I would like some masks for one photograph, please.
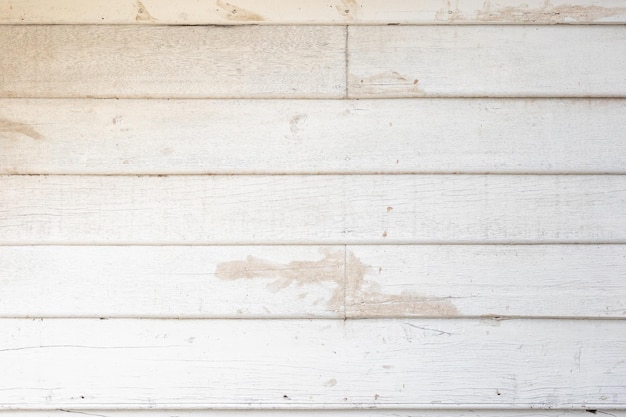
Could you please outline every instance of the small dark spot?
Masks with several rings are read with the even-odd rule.
[[[290,397],[286,395],[283,395],[283,398],[287,400],[290,400]]]
[[[377,394],[375,394],[374,397],[375,400],[378,400],[379,399],[379,395]]]
[[[496,394],[499,396],[502,394],[498,391],[500,390],[496,390]]]
[[[81,395],[80,398],[82,399],[86,398],[85,397]]]
[[[394,208],[390,206],[386,208],[387,212],[391,212],[393,209]]]
[[[413,84],[414,85],[415,85],[420,81],[418,79],[414,79]]]
[[[397,23],[387,23],[387,25],[399,25],[399,23],[395,22]]]
[[[384,231],[382,235],[383,237],[387,237],[387,231]]]
[[[596,414],[597,412],[597,410],[593,409],[586,409],[588,410],[584,410],[589,413]]]

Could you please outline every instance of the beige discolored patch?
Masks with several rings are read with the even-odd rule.
[[[290,130],[292,134],[296,134],[299,130],[300,129],[299,124],[307,120],[307,115],[305,114],[297,114],[291,118],[290,123]]]
[[[485,2],[483,9],[477,12],[476,18],[481,21],[486,22],[529,23],[554,23],[577,22],[583,21],[587,22],[600,20],[606,18],[626,14],[626,7],[613,7],[611,8],[593,5],[594,6],[582,6],[570,5],[553,6],[550,1],[545,1],[543,6],[539,8],[517,7],[508,6],[493,9],[489,0]]]
[[[234,21],[245,21],[249,22],[260,21],[266,20],[262,16],[256,13],[247,10],[230,3],[219,0],[217,0],[215,5],[219,8],[215,12],[221,17],[227,20]]]
[[[152,22],[157,20],[150,14],[148,10],[145,6],[142,1],[138,0],[136,0],[136,5],[137,11],[135,19],[138,22]]]
[[[340,3],[335,5],[336,10],[343,16],[347,17],[349,19],[355,19],[357,12],[359,6],[356,0],[341,0]]]
[[[383,294],[379,284],[369,283],[366,290],[365,276],[372,269],[368,266],[363,264],[357,256],[348,250],[346,257],[346,302],[347,316],[356,318],[371,317],[395,317],[428,316],[438,317],[458,315],[458,309],[446,298],[425,297],[411,292],[404,291],[400,294]]]
[[[0,119],[0,136],[9,136],[14,137],[16,134],[28,137],[32,139],[39,140],[45,139],[44,137],[29,125],[4,119]]]
[[[335,311],[342,311],[344,302],[343,282],[344,278],[344,251],[335,249],[323,248],[321,251],[323,258],[317,261],[293,261],[286,264],[276,263],[249,255],[245,260],[239,260],[220,263],[216,266],[215,274],[219,279],[228,280],[253,279],[273,279],[267,286],[272,292],[277,292],[294,284],[300,286],[307,284],[326,282],[336,283],[337,287],[328,302],[328,307]]]

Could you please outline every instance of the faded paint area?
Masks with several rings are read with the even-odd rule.
[[[346,255],[346,316],[358,318],[371,317],[394,317],[427,316],[437,317],[444,316],[454,316],[459,314],[457,309],[448,298],[425,297],[412,292],[404,291],[399,294],[382,294],[380,285],[370,282],[366,283],[366,274],[375,272],[374,268],[366,265],[349,250]]]
[[[145,6],[140,0],[136,0],[137,13],[136,16],[135,20],[138,22],[152,22],[157,20],[150,14],[148,10]]]
[[[37,140],[41,140],[45,138],[29,125],[4,119],[0,119],[0,136],[8,136],[15,137],[14,134],[25,136]]]
[[[318,283],[336,283],[336,288],[328,302],[328,308],[334,311],[343,311],[344,303],[344,251],[325,248],[320,250],[324,257],[317,261],[293,261],[286,264],[277,263],[255,257],[250,255],[243,260],[224,262],[217,265],[215,272],[217,278],[225,280],[256,279],[269,279],[274,280],[266,286],[273,292],[278,292],[292,285],[300,286]]]
[[[342,311],[346,308],[345,317],[369,317],[444,316],[453,316],[458,314],[456,307],[447,299],[424,297],[411,292],[404,291],[400,294],[382,294],[378,284],[366,283],[365,276],[374,270],[362,262],[354,253],[347,251],[344,265],[344,251],[329,249],[322,249],[323,259],[316,261],[293,261],[286,264],[277,263],[251,256],[243,260],[224,262],[217,265],[215,274],[219,279],[228,280],[253,279],[272,279],[267,288],[276,293],[292,285],[301,286],[316,283],[328,282],[338,284],[327,304],[328,308],[334,311]]]
[[[492,10],[490,1],[487,0],[482,10],[477,11],[476,17],[477,21],[488,22],[525,23],[551,23],[584,22],[595,21],[619,15],[626,14],[626,7],[610,8],[599,6],[573,6],[563,5],[554,7],[550,1],[546,1],[543,7],[533,9],[526,7],[502,7]],[[475,20],[463,18],[458,16],[455,18],[451,14],[451,18],[445,19],[453,21],[456,19],[467,20]]]
[[[216,13],[221,17],[227,20],[234,21],[239,21],[256,22],[265,20],[262,16],[258,14],[242,8],[230,3],[219,0],[216,0],[216,7],[217,5]]]

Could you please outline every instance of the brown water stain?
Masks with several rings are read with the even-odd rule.
[[[136,0],[136,4],[137,12],[135,20],[138,22],[152,22],[157,20],[150,14],[148,10],[145,6],[140,0]]]
[[[380,285],[373,283],[366,283],[365,276],[373,270],[362,262],[353,252],[323,247],[320,251],[324,258],[316,261],[294,261],[284,264],[268,261],[251,255],[242,260],[224,262],[217,265],[215,274],[219,279],[228,280],[253,279],[273,279],[267,286],[272,292],[278,292],[292,285],[302,286],[306,284],[328,282],[337,284],[327,304],[328,308],[337,312],[345,311],[345,316],[358,318],[372,317],[451,316],[458,315],[458,309],[446,298],[425,297],[405,290],[400,294],[382,294]]]
[[[228,20],[235,21],[261,21],[265,20],[262,16],[256,13],[247,10],[230,3],[219,0],[217,0],[216,4],[218,8],[216,11],[220,17]]]
[[[16,133],[30,138],[36,140],[42,140],[45,138],[43,136],[29,125],[4,119],[0,119],[0,136],[4,133]]]
[[[510,6],[506,7],[498,8],[492,10],[490,1],[486,1],[482,10],[478,11],[476,17],[479,21],[488,22],[529,23],[562,23],[567,22],[594,21],[615,16],[626,14],[626,7],[619,7],[609,8],[595,5],[591,6],[562,5],[554,7],[550,1],[546,1],[542,7],[533,9],[526,7],[514,7]]]

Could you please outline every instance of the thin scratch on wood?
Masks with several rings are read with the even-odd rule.
[[[235,21],[261,21],[265,20],[262,16],[258,14],[242,8],[230,3],[218,0],[216,2],[217,7],[216,12],[222,17],[228,20]]]
[[[491,2],[487,0],[482,9],[478,11],[476,18],[480,21],[487,22],[502,22],[519,23],[523,22],[544,23],[561,23],[571,21],[596,21],[601,19],[619,15],[626,14],[626,7],[619,7],[609,8],[595,5],[589,6],[579,6],[569,5],[553,6],[550,1],[546,1],[541,8],[515,7],[511,6],[499,8],[492,10],[491,6]],[[457,16],[457,19],[464,20],[470,20],[462,17]],[[453,21],[453,18],[448,19]]]

